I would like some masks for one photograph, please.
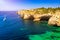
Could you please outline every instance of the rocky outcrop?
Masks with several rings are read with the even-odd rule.
[[[56,13],[49,19],[48,24],[51,25],[55,25],[60,26],[60,11],[56,11]]]
[[[48,14],[41,14],[37,12],[32,10],[21,10],[21,11],[18,11],[18,15],[20,15],[23,19],[33,19],[33,21],[40,21],[41,19],[43,19],[43,16],[45,19],[49,19],[52,15],[48,13]],[[46,18],[47,17],[47,18]]]
[[[41,14],[40,21],[48,21],[52,15],[46,14],[42,15]]]
[[[34,21],[48,21],[49,19],[52,15],[46,14],[35,14],[34,17]]]
[[[34,12],[30,10],[20,10],[20,12],[19,10],[17,14],[21,16],[19,17],[22,17],[24,19],[33,19]]]
[[[40,21],[45,20],[43,21],[48,21],[48,24],[51,25],[55,25],[60,26],[60,10],[55,11],[54,13],[52,12],[44,13],[39,11],[42,11],[40,10],[36,11],[38,10],[20,10],[19,12],[18,10],[18,15],[22,16],[20,17],[26,20],[28,19],[30,19],[28,20],[33,19],[33,21]],[[42,15],[42,13],[43,13],[43,14]]]
[[[34,19],[33,21],[40,21],[40,14],[37,14],[33,15]]]

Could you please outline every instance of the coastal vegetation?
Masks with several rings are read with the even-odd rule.
[[[20,10],[17,12],[19,16],[20,14],[21,18],[25,19],[25,20],[29,19],[29,20],[33,19],[33,21],[44,21],[42,20],[47,21],[48,21],[48,24],[51,25],[55,25],[60,26],[60,20],[59,22],[60,18],[60,7],[54,8],[47,8],[41,7],[43,8],[38,8],[26,10],[25,9],[21,10]]]

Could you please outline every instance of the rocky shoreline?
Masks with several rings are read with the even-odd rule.
[[[53,9],[47,9],[43,8],[39,8],[37,9],[25,10],[21,10],[17,12],[19,16],[20,14],[21,18],[25,19],[23,20],[27,20],[40,21],[48,21],[48,24],[51,25],[55,25],[60,26],[60,8],[56,9],[57,8]]]

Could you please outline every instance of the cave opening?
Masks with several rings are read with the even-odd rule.
[[[51,16],[42,16],[41,18],[40,16],[40,21],[48,21],[49,20]]]

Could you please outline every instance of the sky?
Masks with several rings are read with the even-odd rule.
[[[0,11],[14,11],[22,9],[27,9],[38,8],[45,7],[46,8],[51,7],[55,8],[56,7],[60,7],[60,0],[0,0]]]

